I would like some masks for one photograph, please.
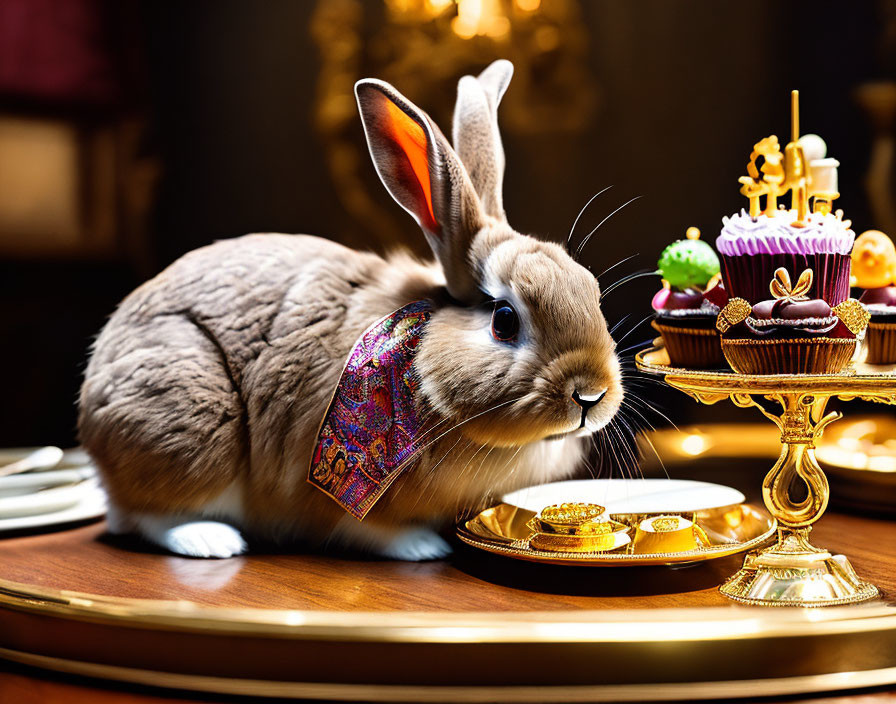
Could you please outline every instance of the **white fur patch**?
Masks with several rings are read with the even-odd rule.
[[[124,512],[111,504],[107,514],[108,530],[113,533],[135,532],[148,541],[177,554],[195,557],[224,558],[245,553],[247,546],[239,530],[227,523],[242,524],[244,516],[243,491],[240,483],[235,482],[193,514],[167,515],[132,513]],[[200,519],[220,518],[228,523]]]
[[[245,553],[248,547],[238,530],[229,525],[214,521],[184,521],[183,517],[142,515],[132,517],[137,527],[139,534],[147,540],[174,553],[192,557],[215,558],[225,558]]]
[[[452,552],[450,545],[435,532],[424,528],[411,528],[400,532],[382,548],[381,552],[384,556],[399,560],[416,561],[434,560],[446,557]]]

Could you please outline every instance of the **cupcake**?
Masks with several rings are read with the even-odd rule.
[[[850,256],[856,236],[839,214],[809,213],[801,227],[794,226],[798,214],[794,211],[780,209],[768,214],[762,213],[754,218],[744,211],[723,219],[723,228],[715,244],[720,255],[723,279],[729,294],[756,304],[767,297],[768,284],[778,267],[797,272],[810,269],[815,273],[810,297],[822,299],[836,305],[848,299],[850,294]]]
[[[896,248],[890,238],[880,231],[867,231],[857,238],[852,255],[852,284],[864,289],[859,299],[867,308],[870,314],[870,320],[865,339],[866,361],[871,364],[896,364]]]
[[[653,297],[652,305],[657,315],[652,325],[661,335],[672,365],[693,368],[708,368],[722,365],[722,359],[719,336],[714,326],[720,309],[706,297],[706,291],[719,281],[720,267],[718,257],[710,246],[699,239],[700,233],[696,227],[687,229],[687,239],[676,241],[665,248],[659,259],[657,273],[663,278],[663,288]]]
[[[773,297],[752,305],[745,299],[737,297],[730,299],[718,316],[717,328],[722,334],[721,346],[726,359],[735,371],[746,374],[818,374],[839,372],[849,363],[856,349],[858,335],[866,329],[869,315],[862,304],[852,298],[833,306],[823,299],[811,296],[814,275],[811,269],[803,270],[794,286],[786,268],[775,270],[769,289]]]
[[[825,158],[826,146],[818,135],[806,135],[786,145],[783,155],[776,136],[767,137],[755,145],[747,168],[749,176],[740,177],[741,193],[750,199],[750,209],[723,219],[723,228],[715,244],[720,256],[723,279],[729,295],[757,304],[767,297],[768,284],[779,267],[794,273],[810,269],[815,273],[809,297],[823,299],[834,307],[850,297],[850,256],[855,238],[849,221],[842,218],[842,211],[830,213],[831,203],[837,196],[837,160]],[[777,198],[788,191],[792,191],[791,209],[778,204]],[[809,212],[809,197],[814,199],[813,211]],[[760,208],[760,199],[766,198],[764,210]]]

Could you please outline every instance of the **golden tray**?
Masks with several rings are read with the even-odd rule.
[[[777,522],[764,509],[748,504],[708,509],[685,515],[709,538],[711,545],[684,552],[650,553],[636,553],[634,542],[629,542],[614,551],[598,552],[564,552],[541,550],[531,547],[529,540],[533,533],[528,523],[537,513],[512,505],[503,503],[480,512],[473,518],[458,524],[457,535],[464,543],[488,552],[526,561],[558,565],[644,566],[695,563],[731,555],[760,547],[774,536]],[[628,526],[633,533],[640,520],[659,514],[609,514],[612,520]]]

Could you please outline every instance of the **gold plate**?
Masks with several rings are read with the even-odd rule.
[[[775,521],[764,509],[748,504],[703,510],[687,516],[705,533],[711,545],[684,552],[652,553],[635,553],[631,542],[614,551],[606,552],[578,553],[538,550],[531,547],[528,541],[533,532],[526,524],[537,515],[529,510],[503,503],[480,512],[476,517],[459,524],[456,535],[465,543],[492,553],[527,561],[565,565],[618,565],[637,566],[694,563],[731,555],[759,547],[773,537],[776,527]],[[633,529],[650,514],[611,514],[612,519]]]

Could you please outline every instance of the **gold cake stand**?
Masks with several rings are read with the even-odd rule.
[[[834,555],[809,543],[811,527],[824,514],[829,498],[829,484],[815,457],[815,445],[827,425],[841,417],[839,412],[824,413],[831,397],[847,400],[858,399],[896,405],[896,374],[887,369],[882,373],[870,365],[860,365],[838,374],[825,375],[745,375],[730,371],[672,368],[665,348],[654,347],[635,355],[639,370],[664,377],[666,383],[705,404],[728,400],[742,408],[754,406],[780,428],[782,448],[778,460],[763,481],[762,492],[765,505],[778,522],[777,541],[768,547],[748,553],[741,569],[720,587],[721,593],[734,600],[750,604],[772,606],[823,606],[855,603],[878,597],[877,587],[858,578],[845,555]]]

